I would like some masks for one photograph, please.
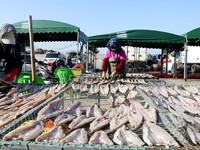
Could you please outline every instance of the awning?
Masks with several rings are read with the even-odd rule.
[[[80,31],[79,27],[77,27],[73,25],[61,22],[48,20],[33,20],[32,23],[33,28],[34,40],[35,42],[60,41],[77,41],[77,33],[79,33],[79,41],[86,45],[87,42],[87,36],[81,31]],[[13,23],[16,29],[18,34],[18,38],[19,42],[25,42],[29,43],[29,26],[28,21],[23,21],[21,22]]]
[[[127,31],[123,31],[107,34],[105,34],[93,36],[88,37],[88,42],[90,47],[106,47],[106,45],[110,38],[116,37],[117,38],[120,40],[120,44],[123,46],[146,47],[144,48],[159,48],[161,49],[168,48],[169,51],[179,50],[183,50],[185,39],[183,36],[178,35],[165,32],[150,30],[125,30]]]
[[[200,28],[195,28],[197,29],[194,29],[184,34],[181,35],[186,38],[187,38],[188,43],[186,43],[190,46],[200,46]]]

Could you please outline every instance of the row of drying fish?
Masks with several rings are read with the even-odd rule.
[[[25,85],[17,85],[17,87],[12,88],[6,95],[6,96],[0,99],[0,127],[2,127],[4,126],[18,117],[22,115],[28,111],[32,109],[46,101],[47,99],[56,94],[66,86],[66,84],[59,84],[51,86],[46,86],[48,85],[43,86],[37,85],[32,85],[29,84]],[[29,93],[24,95],[22,95],[22,92],[26,91],[29,90]]]
[[[115,143],[120,145],[139,146],[146,144],[150,146],[155,145],[155,146],[164,145],[168,147],[171,146],[180,146],[173,138],[170,134],[156,124],[157,120],[157,114],[155,109],[150,106],[147,109],[138,102],[134,101],[133,102],[130,107],[122,104],[118,109],[117,112],[112,108],[108,110],[104,115],[95,103],[91,107],[86,110],[86,115],[83,115],[82,112],[81,104],[76,101],[65,110],[63,110],[63,98],[57,100],[53,101],[43,108],[38,114],[36,122],[27,124],[16,129],[12,131],[5,135],[3,139],[6,140],[12,139],[19,140],[26,140],[24,141],[34,140],[40,142],[44,141],[47,142],[57,142],[68,143],[85,144],[87,143],[91,144],[112,145]],[[55,117],[54,122],[55,126],[47,132],[42,134],[44,127],[42,122],[51,117]],[[131,130],[127,130],[125,126],[129,122],[133,130],[140,128],[142,125],[143,135],[143,140],[135,133]],[[113,142],[104,131],[99,131],[105,127],[110,124],[110,128],[109,133],[114,133]],[[69,128],[67,136],[65,134],[61,126],[67,123],[69,123],[68,128]],[[89,125],[89,133],[83,127],[87,125]],[[88,134],[92,134],[92,135],[88,143],[88,135]]]
[[[170,113],[168,115],[173,122],[176,127],[187,131],[187,135],[190,137],[191,141],[195,144],[199,143],[200,145],[200,119],[199,115],[200,111],[200,95],[198,95],[199,91],[195,86],[189,85],[183,85],[183,88],[177,86],[171,87],[143,87],[142,89],[151,94],[158,105],[164,108],[169,110]]]
[[[79,91],[83,93],[88,91],[92,94],[96,94],[100,92],[104,95],[108,95],[109,92],[113,94],[115,94],[119,91],[120,93],[125,94],[129,91],[133,90],[135,87],[135,85],[131,84],[121,84],[113,85],[109,84],[99,85],[100,84],[95,85],[91,85],[89,89],[88,90],[87,85],[85,84],[72,84],[72,89],[75,91]]]

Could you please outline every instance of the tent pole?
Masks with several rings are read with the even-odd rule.
[[[187,42],[187,37],[186,39],[186,43],[184,45],[185,58],[184,59],[184,80],[187,81],[187,47],[188,43]]]
[[[76,62],[78,65],[78,57],[79,45],[79,32],[77,32],[77,58]]]
[[[160,61],[161,65],[161,69],[160,67],[161,75],[163,72],[162,67],[163,69],[163,63],[162,65],[163,61],[162,63],[163,59],[163,49],[161,49],[161,63]]]
[[[86,73],[90,72],[89,71],[88,67],[89,63],[88,61],[89,61],[88,46],[88,42],[87,42],[86,55]]]
[[[176,50],[174,50],[174,71],[173,78],[177,77],[176,76],[176,69],[177,71],[176,62]]]
[[[168,70],[168,58],[169,52],[168,54],[168,49],[166,49],[166,70],[165,74],[169,73],[167,72]]]
[[[35,83],[36,83],[35,66],[35,62],[34,49],[34,45],[33,41],[34,43],[33,35],[32,20],[32,16],[29,16],[29,34],[30,42],[31,56],[31,60],[32,74],[32,82]]]

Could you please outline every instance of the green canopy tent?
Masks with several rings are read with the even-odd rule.
[[[106,45],[110,38],[114,38],[114,37],[119,39],[122,46],[132,46],[136,47],[153,48],[167,49],[167,52],[171,52],[175,50],[178,51],[182,50],[184,46],[185,40],[185,38],[181,36],[165,32],[158,31],[152,30],[125,30],[127,31],[122,31],[113,33],[100,35],[92,36],[88,37],[88,42],[90,49],[92,49],[96,47],[106,47]]]
[[[187,46],[200,46],[200,28],[195,28],[197,29],[194,29],[186,33],[182,34],[182,36],[186,38],[186,42],[184,48],[185,52],[185,56],[184,61],[185,59],[184,64],[184,78],[186,82],[187,78]]]
[[[73,25],[62,22],[55,21],[49,20],[33,20],[32,23],[34,39],[34,42],[45,42],[52,41],[50,42],[57,41],[77,41],[77,53],[78,55],[79,44],[81,41],[82,45],[87,44],[87,37],[80,29],[80,28]],[[13,23],[17,31],[18,35],[18,42],[23,45],[28,45],[29,43],[29,22],[27,21],[23,21],[21,22]]]

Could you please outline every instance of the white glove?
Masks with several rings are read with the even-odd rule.
[[[112,80],[113,79],[114,79],[116,74],[115,70],[110,76]]]
[[[102,79],[104,79],[105,81],[106,75],[104,70],[102,74]]]

